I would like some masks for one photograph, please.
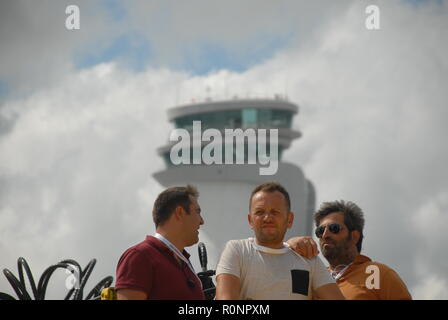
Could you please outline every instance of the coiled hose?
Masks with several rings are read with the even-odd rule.
[[[83,292],[86,284],[96,263],[96,259],[91,260],[83,270],[79,263],[71,259],[64,260],[56,264],[51,266],[44,271],[38,282],[37,287],[28,264],[24,258],[20,257],[18,260],[18,269],[19,279],[9,270],[5,268],[3,272],[5,276],[16,293],[18,300],[33,300],[33,299],[26,289],[25,279],[23,270],[24,268],[31,287],[32,294],[35,300],[44,300],[48,284],[51,277],[55,270],[62,268],[68,270],[72,273],[79,275],[79,287],[73,287],[68,293],[65,298],[65,300],[83,300]],[[84,300],[96,300],[100,298],[101,290],[112,285],[113,279],[111,275],[101,280],[89,293]],[[7,293],[0,292],[0,300],[15,300],[17,299]]]

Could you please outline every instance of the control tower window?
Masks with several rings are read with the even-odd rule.
[[[272,120],[272,124],[274,127],[285,128],[290,128],[291,126],[291,120],[292,116],[290,112],[283,110],[272,110],[272,116],[271,114]]]
[[[208,113],[196,114],[182,117],[175,120],[175,124],[176,128],[182,128],[188,130],[192,130],[192,125],[193,121],[201,121],[202,126],[202,130],[210,128],[220,129],[229,128],[233,129],[236,128],[240,128],[242,125],[242,115],[241,110],[233,110],[231,111],[210,112]]]
[[[168,153],[164,153],[163,155],[163,159],[165,163],[166,166],[168,167],[172,167],[174,166],[172,162],[171,163],[170,154],[168,151]]]
[[[271,113],[272,113],[270,109],[263,109],[258,111],[258,127],[263,128],[269,128],[272,126],[271,117]]]
[[[257,123],[257,109],[245,109],[243,110],[242,111],[242,118],[243,126],[246,128],[251,127],[255,127]]]

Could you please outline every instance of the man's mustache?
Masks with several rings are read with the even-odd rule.
[[[336,241],[335,241],[331,238],[328,237],[326,238],[322,241],[322,244],[331,244],[335,245],[336,243]]]
[[[269,226],[270,227],[276,227],[276,224],[270,223],[263,223],[262,226],[263,227]]]

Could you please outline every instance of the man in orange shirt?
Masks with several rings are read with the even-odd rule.
[[[364,217],[362,211],[355,203],[348,201],[324,202],[314,216],[316,227],[315,233],[318,239],[322,253],[329,263],[329,270],[346,299],[389,300],[408,300],[412,298],[405,284],[394,270],[383,264],[371,261],[368,257],[360,254],[363,240]],[[306,257],[310,257],[318,254],[316,243],[311,237],[297,237],[289,240],[288,244],[296,251]]]

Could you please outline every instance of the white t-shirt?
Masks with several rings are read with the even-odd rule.
[[[324,285],[335,282],[325,267],[322,261],[317,257],[311,259],[307,259],[295,253],[293,250],[286,247],[282,249],[272,249],[260,246],[256,244],[253,238],[238,240],[232,240],[227,243],[218,263],[216,271],[216,276],[223,273],[235,275],[240,278],[241,289],[240,292],[240,299],[268,300],[303,300],[312,299],[312,295],[314,290]]]

